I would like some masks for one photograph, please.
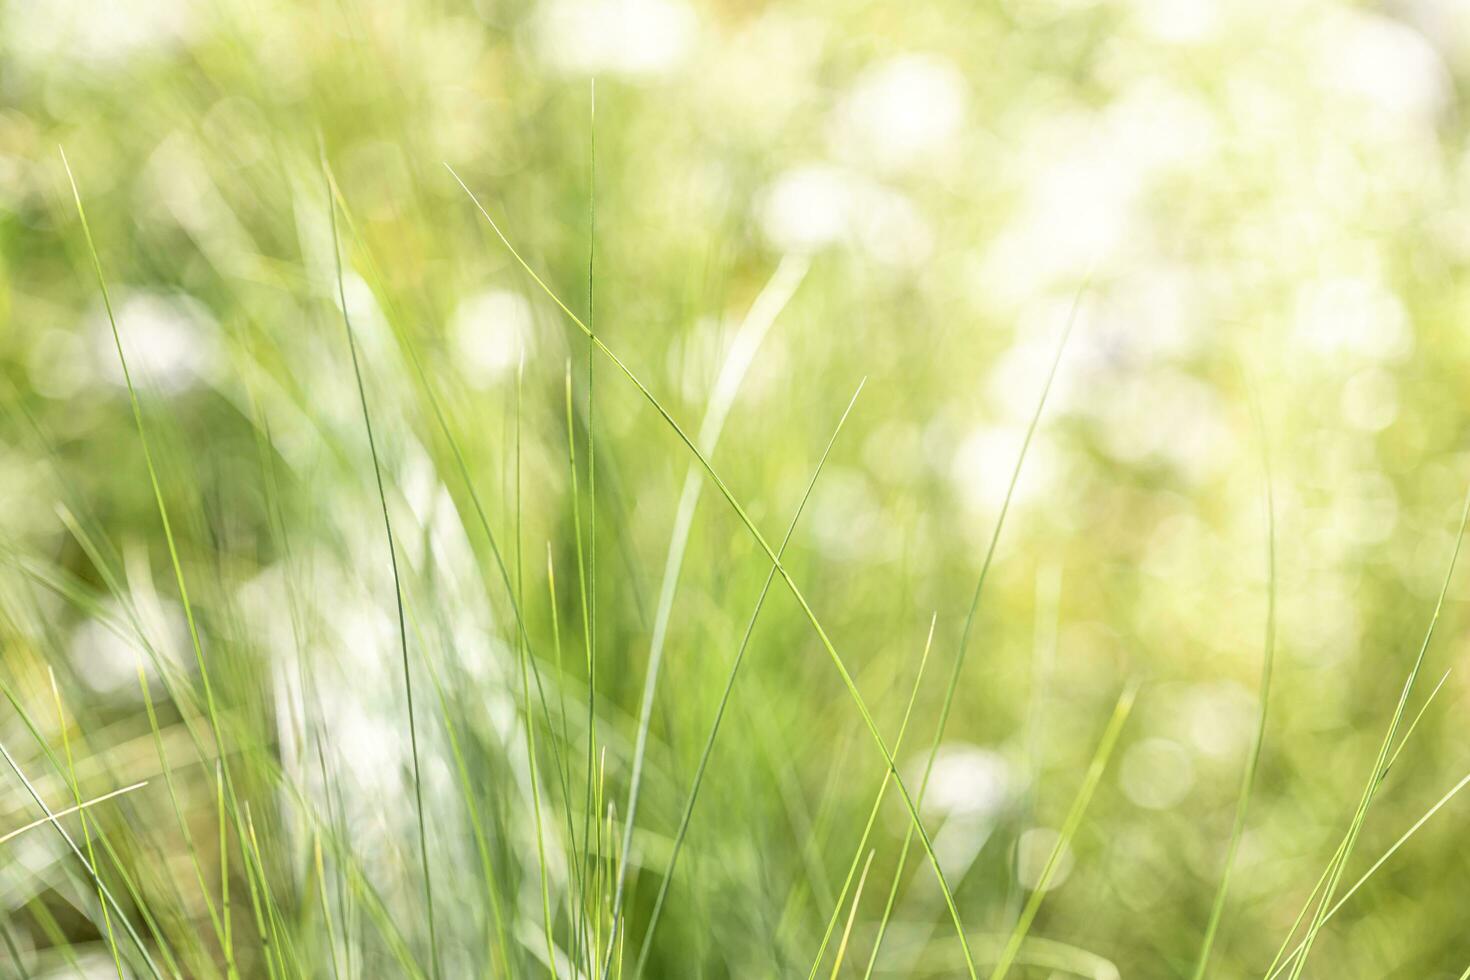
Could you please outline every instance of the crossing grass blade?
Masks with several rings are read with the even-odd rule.
[[[740,644],[732,661],[692,779],[674,838],[667,868],[658,890],[634,968],[634,978],[643,975],[662,911],[675,878],[675,872],[712,753],[757,621],[774,581],[776,573],[774,564],[767,576],[744,630]],[[778,554],[782,555],[790,541],[840,434],[864,386],[860,383],[840,418],[819,459],[783,537]]]
[[[123,795],[140,789],[148,785],[148,781],[144,780],[83,801],[75,803],[53,813],[6,832],[0,835],[0,844],[4,844],[31,830],[74,813],[80,813],[85,810]],[[110,941],[110,945],[115,947],[115,941]],[[91,856],[89,851],[89,861]]]
[[[62,735],[64,757],[66,764],[68,784],[75,802],[66,810],[59,812],[57,816],[72,812],[81,812],[88,804],[84,804],[77,776],[68,732],[69,726],[54,671],[48,668],[47,674],[56,709],[58,726]],[[103,912],[105,936],[112,957],[118,980],[124,980],[123,968],[111,920],[111,914],[99,888],[97,896]],[[80,814],[80,823],[89,861],[93,867],[98,866],[90,828],[85,814]],[[35,825],[34,823],[14,833],[0,838],[0,843]]]
[[[867,847],[890,781],[890,774],[885,771],[848,870],[847,874],[808,975],[808,980],[815,980],[837,920],[841,907],[864,852],[868,849],[868,862],[872,857],[872,851]],[[895,754],[900,750],[916,703],[932,646],[937,618],[937,613],[932,617],[918,668],[894,743]],[[864,863],[862,877],[866,877],[867,867]]]

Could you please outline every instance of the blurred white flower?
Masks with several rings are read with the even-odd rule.
[[[118,329],[134,384],[176,394],[212,376],[219,354],[216,322],[204,305],[189,295],[145,292],[125,293],[115,309]],[[105,311],[98,307],[92,315],[93,350],[104,378],[120,386],[126,381]]]
[[[1057,260],[1081,272],[1089,262],[1122,240],[1132,219],[1131,211],[1138,188],[1137,158],[1120,154],[1090,156],[1083,151],[1068,158],[1061,158],[1038,174],[1033,186],[1025,225],[1062,257]]]
[[[851,225],[856,197],[853,178],[845,171],[832,166],[819,164],[796,167],[785,172],[765,191],[760,209],[762,227],[769,239],[782,251],[792,252],[814,251],[838,241],[848,233]]]
[[[1048,399],[1049,411],[1057,413],[1076,412],[1095,396],[1093,376],[1105,372],[1111,373],[1116,357],[1113,338],[1099,327],[1099,305],[1088,297],[1060,292],[1039,297],[1029,302],[1016,314],[1013,344],[1000,355],[983,379],[987,400],[996,413],[1013,425],[1026,426],[1057,356],[1057,346],[1068,321],[1073,321],[1072,335],[1056,372]]]
[[[370,363],[375,363],[390,350],[392,329],[371,285],[356,272],[348,270],[343,275],[340,293],[336,287],[335,272],[331,287],[331,297],[334,305],[343,310],[343,296],[345,296],[345,307],[359,352]]]
[[[1394,13],[1412,25],[1431,44],[1452,62],[1452,67],[1462,69],[1470,58],[1470,7],[1461,0],[1399,0],[1394,6]]]
[[[892,549],[896,536],[893,522],[877,496],[867,476],[859,470],[835,467],[826,473],[817,488],[811,511],[814,537],[826,555],[840,562],[881,557]]]
[[[859,206],[856,212],[856,239],[863,250],[876,261],[889,266],[912,269],[922,265],[933,252],[933,240],[929,226],[917,208],[904,195],[873,185],[859,187]]]
[[[1130,254],[1147,238],[1137,233],[1151,213],[1149,192],[1167,177],[1181,175],[1194,180],[1217,154],[1222,135],[1215,110],[1208,102],[1162,79],[1146,76],[1125,86],[1113,102],[1099,112],[1064,111],[1025,127],[1007,162],[1008,175],[1020,192],[1016,209],[989,247],[982,269],[983,283],[993,303],[1019,305],[1061,284],[1071,285],[1100,265],[1130,267]]]
[[[997,816],[1010,798],[1012,778],[1010,767],[1000,755],[985,749],[962,743],[948,743],[941,747],[936,757],[923,807],[926,813],[944,817],[933,834],[933,848],[945,876],[957,879],[964,877],[995,830]],[[921,777],[921,771],[913,774],[914,786]]]
[[[1116,390],[1087,407],[1100,424],[1100,437],[1109,455],[1128,463],[1167,463],[1191,482],[1201,482],[1229,465],[1236,439],[1217,391],[1186,373],[1167,368],[1148,373],[1138,373],[1115,381]]]
[[[990,246],[983,270],[983,281],[995,301],[1017,305],[1060,282],[1073,281],[1088,273],[1102,258],[1118,259],[1138,219],[1138,201],[1144,185],[1145,168],[1134,148],[1109,140],[1102,120],[1068,115],[1034,127],[1011,163],[1024,189],[1019,208]]]
[[[386,691],[394,678],[389,668],[398,654],[395,612],[391,594],[380,604],[361,594],[350,594],[343,587],[332,595],[319,597],[319,610],[330,611],[333,623],[339,635],[341,667],[359,692]],[[382,549],[382,537],[373,542]],[[385,553],[381,564],[387,565]]]
[[[1003,808],[1010,797],[1013,779],[1010,766],[1002,756],[990,750],[964,743],[945,743],[940,749],[936,757],[924,803],[925,810],[947,815],[992,817]]]
[[[870,68],[860,76],[840,106],[835,117],[832,138],[838,152],[872,162],[884,169],[900,169],[951,144],[963,126],[966,101],[965,78],[949,60],[930,54],[909,54],[892,57]]]
[[[808,253],[842,242],[852,242],[881,264],[910,268],[921,264],[932,254],[932,231],[920,212],[906,196],[844,169],[827,164],[813,164],[795,167],[781,174],[763,193],[759,206],[759,218],[766,236],[777,248],[786,253]]]
[[[1104,128],[1100,136],[1109,153],[1129,161],[1142,181],[1174,170],[1190,171],[1209,162],[1217,153],[1220,141],[1219,128],[1214,111],[1206,101],[1163,79],[1147,77],[1127,86],[1107,109],[1103,116]]]
[[[648,76],[663,74],[677,65],[687,54],[696,36],[697,22],[691,9],[675,0],[557,0],[545,8],[537,26],[537,40],[544,57],[553,66],[567,73]]]
[[[434,516],[435,507],[441,502],[444,485],[439,473],[428,454],[421,445],[415,442],[404,450],[404,458],[399,465],[399,474],[395,482],[415,519],[422,526],[429,526]],[[404,541],[405,548],[410,542]]]
[[[465,379],[477,387],[487,387],[504,377],[530,349],[534,334],[533,312],[527,300],[521,294],[499,289],[490,289],[469,298],[460,303],[449,324],[449,330]]]
[[[235,596],[239,609],[246,620],[255,624],[250,641],[281,663],[293,663],[298,644],[290,591],[295,585],[290,579],[291,571],[285,564],[279,563],[265,568],[236,588]]]
[[[340,749],[340,760],[370,798],[378,791],[391,791],[403,786],[409,757],[405,730],[387,714],[386,705],[367,705],[345,697],[331,696],[323,690],[324,714],[329,719],[332,740]]]

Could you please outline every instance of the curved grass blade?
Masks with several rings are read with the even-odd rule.
[[[118,326],[97,251],[75,179],[64,152],[60,149],[62,162],[68,178],[119,359],[153,494],[160,518],[174,575],[203,686],[210,723],[214,733],[218,755],[222,760],[225,755],[213,690],[192,605],[189,596],[167,507],[164,500],[142,413],[141,406],[124,351]]]
[[[66,812],[75,812],[84,809],[68,732],[69,727],[54,670],[48,665],[47,674],[57,713],[57,723],[61,733],[68,785],[76,805]],[[102,908],[106,940],[112,957],[118,980],[124,980],[123,969],[109,910],[99,889],[98,900]],[[98,864],[91,832],[84,813],[79,820],[88,858],[94,867]],[[10,838],[0,838],[0,844]],[[15,833],[23,832],[27,827]]]
[[[527,661],[543,715],[549,720],[552,716],[535,650],[524,618],[521,601],[519,555],[513,557],[518,569],[513,577],[509,559],[492,527],[460,442],[454,432],[409,331],[398,328],[398,337],[441,434],[448,446],[470,502],[476,522],[488,545],[514,621],[516,635],[527,651]],[[371,251],[354,222],[351,210],[327,163],[327,179],[347,230],[358,247],[370,283],[380,284],[375,292],[389,314],[389,323],[397,328],[402,318]],[[548,740],[563,799],[571,800],[569,763],[562,753],[560,744],[554,738]],[[576,853],[576,833],[570,808],[563,808],[567,835],[574,857]],[[581,862],[574,859],[572,866],[580,884]],[[516,397],[518,407],[521,397],[518,390]]]
[[[517,649],[529,774],[536,834],[539,878],[542,903],[543,929],[547,950],[547,961],[553,980],[557,980],[557,957],[554,939],[544,829],[541,811],[534,723],[531,716],[527,665],[530,655],[526,643],[517,643]],[[516,521],[516,573],[515,602],[518,607],[523,605],[521,547],[521,435],[522,369],[518,367],[516,379],[515,402],[515,464],[514,468]],[[548,578],[549,585],[552,590],[552,618],[555,623],[555,603],[554,580]],[[575,837],[570,836],[571,824],[568,814],[569,842],[575,853]],[[557,645],[559,655],[560,643],[558,634]]]
[[[597,527],[595,401],[595,349],[589,336],[586,351],[587,401],[586,407],[588,495],[587,571],[583,593],[583,604],[586,638],[588,680],[586,782],[584,793],[583,851],[588,852],[594,814],[601,808],[593,805],[595,740],[597,606],[596,601],[596,551]],[[595,331],[596,185],[596,94],[594,78],[589,88],[588,256],[587,267],[587,321],[590,331]],[[585,881],[592,869],[583,869],[584,888],[578,907],[583,920],[577,934],[585,949],[584,961],[590,974],[596,954],[596,942],[587,948],[586,919],[588,915]],[[582,543],[579,519],[577,534],[579,569]],[[597,899],[594,891],[592,897],[594,916]],[[573,460],[574,502],[576,469]],[[573,431],[569,423],[569,439],[574,440]]]

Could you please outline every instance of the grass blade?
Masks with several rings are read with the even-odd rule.
[[[1266,980],[1271,980],[1283,970],[1291,940],[1305,915],[1325,883],[1329,869],[1324,869],[1289,931],[1267,970]],[[1443,687],[1452,671],[1446,670],[1416,714],[1389,760],[1380,779],[1380,783],[1393,768],[1426,712]],[[1340,856],[1345,840],[1340,845],[1332,858],[1335,862]],[[1291,956],[1295,956],[1300,944],[1292,950]]]

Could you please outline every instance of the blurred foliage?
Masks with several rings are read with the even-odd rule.
[[[488,893],[504,901],[516,974],[537,972],[542,914],[522,713],[536,718],[544,778],[565,752],[573,794],[543,781],[557,927],[566,936],[574,877],[560,820],[583,809],[587,668],[577,564],[593,537],[587,447],[595,445],[596,739],[620,827],[665,555],[690,454],[646,401],[586,340],[521,270],[443,164],[452,166],[568,308],[585,318],[595,182],[595,330],[693,434],[746,314],[781,268],[808,269],[756,354],[712,460],[768,540],[778,541],[849,396],[867,381],[785,558],[891,740],[934,615],[935,643],[900,764],[917,785],[976,578],[1032,411],[1074,301],[1078,317],[988,578],[925,816],[976,948],[1006,933],[1122,688],[1142,681],[1137,710],[1032,932],[1098,954],[1128,977],[1187,974],[1209,916],[1255,721],[1268,591],[1258,399],[1274,474],[1279,638],[1264,756],[1213,962],[1219,977],[1263,973],[1348,823],[1443,580],[1469,475],[1470,172],[1462,94],[1470,74],[1470,10],[1451,0],[1050,0],[928,4],[610,0],[341,3],[9,0],[0,18],[0,672],[42,740],[7,715],[0,739],[55,807],[72,794],[41,748],[61,753],[54,670],[84,796],[152,779],[94,814],[157,918],[148,942],[176,948],[184,976],[224,971],[199,891],[232,895],[242,975],[267,975],[239,842],[220,885],[214,748],[169,553],[58,145],[76,173],[135,378],[239,782],[302,974],[396,975],[401,968],[354,875],[369,883],[424,970],[428,961],[393,588],[337,291],[323,156],[341,185],[346,305],[359,346],[404,578],[441,949],[448,977],[498,970]],[[756,627],[650,961],[659,976],[792,975],[813,957],[884,767],[799,605],[778,583]],[[710,487],[696,514],[669,627],[634,843],[626,942],[634,956],[726,674],[770,563]],[[1459,976],[1470,875],[1457,798],[1362,888],[1321,933],[1308,976]],[[0,883],[7,975],[113,971],[94,885],[60,838],[44,828],[16,841]],[[1464,774],[1466,678],[1455,670],[1385,782],[1346,877],[1348,884]],[[930,869],[912,855],[878,972],[951,975],[954,938]],[[521,700],[512,609],[429,393],[440,403],[513,574],[554,710]],[[890,791],[844,971],[865,964],[907,821]],[[1465,649],[1470,578],[1455,576],[1411,711]],[[455,736],[493,844],[493,879],[484,881],[449,740]],[[144,662],[187,828],[173,817],[136,672]],[[322,821],[342,838],[323,860],[335,935],[324,933],[314,852]],[[571,376],[582,513],[574,524],[565,397]],[[2,828],[37,816],[18,781],[7,781]],[[186,838],[205,853],[197,881]]]

